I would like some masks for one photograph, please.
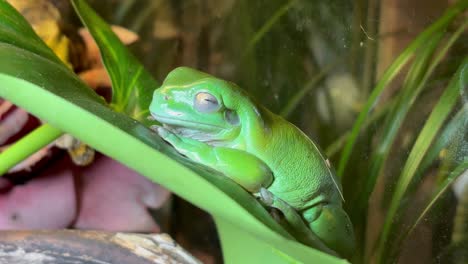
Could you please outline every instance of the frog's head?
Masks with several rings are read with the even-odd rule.
[[[155,90],[150,107],[151,115],[158,121],[171,131],[182,136],[213,144],[223,145],[223,142],[232,142],[239,134],[241,130],[242,117],[241,112],[251,103],[246,94],[234,84],[214,77],[205,73],[190,68],[180,67],[170,72],[160,88]]]

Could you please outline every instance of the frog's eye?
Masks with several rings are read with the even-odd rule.
[[[216,97],[209,93],[205,92],[198,92],[195,97],[194,106],[196,110],[202,113],[210,113],[218,111],[220,109],[220,105]]]

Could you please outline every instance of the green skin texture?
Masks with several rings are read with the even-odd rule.
[[[331,249],[343,256],[350,256],[354,248],[354,236],[349,218],[342,208],[341,186],[330,165],[316,145],[301,131],[292,124],[258,104],[236,85],[190,68],[180,67],[170,72],[161,87],[155,90],[150,107],[151,115],[164,126],[155,128],[158,134],[179,152],[194,161],[203,164],[223,173],[248,191],[262,198],[262,188],[267,189],[274,196],[284,201],[297,211],[312,231]],[[215,103],[211,109],[200,111],[196,104],[198,93],[208,93],[215,97]],[[285,214],[287,219],[288,208],[277,208]]]

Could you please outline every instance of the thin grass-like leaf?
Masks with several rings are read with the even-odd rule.
[[[431,58],[438,45],[443,35],[443,32],[437,32],[428,42],[427,46],[422,47],[421,51],[416,57],[408,74],[398,103],[387,119],[383,130],[384,132],[382,138],[379,142],[378,146],[371,159],[371,168],[366,180],[364,191],[360,193],[360,198],[357,200],[359,205],[364,206],[374,188],[377,178],[380,173],[393,145],[398,132],[407,114],[419,95],[426,85],[430,77],[436,68],[446,55],[449,50],[465,30],[468,24],[467,22],[455,32],[445,44],[435,58]]]
[[[446,126],[444,130],[433,145],[425,156],[416,174],[416,178],[420,177],[419,175],[423,173],[432,163],[438,156],[441,152],[447,145],[454,136],[461,131],[465,131],[468,127],[468,105],[464,105],[460,110],[452,119]]]
[[[458,243],[464,241],[468,241],[468,187],[465,185],[459,196],[457,208],[456,213],[454,219],[454,225],[452,235],[452,243]],[[464,168],[465,170],[461,172],[466,177],[468,177],[468,164],[465,164]],[[465,163],[468,163],[468,158],[465,158]],[[468,255],[466,255],[466,260],[468,260]]]
[[[396,239],[393,243],[396,247],[390,253],[391,258],[395,257],[407,238],[415,229],[439,200],[452,184],[455,181],[468,169],[468,161],[466,157],[457,165],[453,164],[453,162],[459,154],[455,152],[445,153],[445,157],[442,164],[439,169],[439,178],[442,179],[436,181],[435,185],[435,190],[427,205],[409,228],[402,227],[400,228],[405,230]],[[438,137],[426,154],[418,170],[415,174],[413,181],[413,186],[417,182],[421,175],[440,152],[444,148],[449,144],[456,149],[458,145],[466,143],[463,139],[463,134],[466,134],[467,123],[468,105],[465,104],[445,127],[444,131]],[[412,191],[410,185],[408,192]],[[447,174],[446,172],[451,170],[451,172]]]
[[[128,14],[137,1],[138,0],[126,0],[119,4],[119,5],[117,9],[114,13],[113,18],[114,16],[114,22],[118,24],[122,24],[124,20],[124,19]]]
[[[454,181],[456,181],[468,168],[468,160],[466,160],[463,162],[452,171],[446,179],[444,179],[437,189],[433,194],[427,205],[422,211],[418,218],[414,222],[407,230],[403,232],[401,239],[398,241],[403,241],[410,235],[426,216],[428,213],[439,200],[440,197],[447,191]],[[400,247],[404,243],[395,243]]]
[[[389,209],[384,222],[381,235],[379,239],[377,250],[377,263],[381,263],[384,256],[384,250],[387,245],[389,235],[395,221],[395,217],[405,193],[415,174],[425,154],[428,150],[434,138],[445,121],[447,117],[453,108],[460,95],[459,91],[465,89],[466,83],[464,83],[468,78],[468,57],[462,63],[454,76],[427,120],[411,151],[400,176],[396,184],[394,193],[391,200]]]
[[[299,91],[294,94],[290,100],[289,99],[285,106],[279,114],[285,118],[288,118],[295,109],[298,106],[302,99],[304,99],[306,94],[312,91],[312,89],[317,88],[319,83],[326,77],[326,74],[338,64],[338,61],[330,64],[322,69],[305,84]]]
[[[289,9],[298,1],[296,0],[290,0],[286,3],[273,14],[270,19],[268,19],[264,25],[257,31],[248,43],[246,48],[242,57],[243,58],[249,54],[253,49],[255,46],[264,36],[273,26],[282,16],[286,14]]]
[[[444,14],[435,22],[420,34],[397,58],[385,72],[380,80],[377,84],[363,108],[354,125],[350,136],[346,145],[343,150],[338,166],[337,173],[338,177],[343,177],[344,172],[350,157],[353,148],[357,140],[358,135],[362,129],[364,123],[373,107],[376,103],[380,95],[390,82],[400,71],[403,67],[413,56],[415,51],[424,45],[432,37],[434,33],[443,30],[447,25],[451,23],[454,18],[468,7],[468,1],[460,1],[446,10]]]
[[[432,72],[426,70],[432,56],[439,43],[444,33],[441,31],[435,33],[433,37],[422,47],[417,52],[402,88],[400,92],[402,93],[397,104],[386,119],[383,130],[384,134],[380,139],[376,150],[375,150],[371,159],[371,168],[369,177],[375,180],[388,156],[389,151],[402,124],[411,106],[418,96],[423,87],[425,87],[425,82],[418,82],[424,74],[428,78]],[[438,63],[433,63],[433,65],[438,65]],[[372,190],[374,184],[370,186]]]
[[[386,104],[376,111],[371,113],[370,117],[365,121],[363,125],[363,129],[365,129],[371,124],[372,124],[380,119],[388,113],[388,111],[394,107],[397,101],[394,97],[385,103]],[[337,139],[325,148],[325,153],[327,157],[331,157],[338,153],[340,149],[342,149],[350,135],[351,135],[351,131],[347,131],[343,134]]]

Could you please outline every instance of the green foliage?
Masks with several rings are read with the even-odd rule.
[[[333,1],[273,0],[268,2],[243,0],[233,1],[156,1],[143,9],[144,1],[126,0],[114,10],[104,10],[112,18],[134,29],[142,29],[143,39],[155,30],[146,26],[153,15],[174,14],[177,38],[161,40],[146,37],[154,43],[156,58],[148,55],[146,49],[135,50],[149,70],[145,70],[112,33],[107,25],[82,0],[72,1],[78,14],[98,43],[113,84],[113,98],[110,106],[88,89],[66,68],[32,31],[21,16],[0,0],[0,79],[3,84],[0,94],[49,122],[53,126],[70,133],[99,150],[117,159],[211,213],[216,220],[226,261],[239,262],[241,257],[247,257],[243,263],[252,262],[259,258],[274,263],[301,261],[309,263],[312,257],[318,263],[334,263],[339,261],[292,241],[288,235],[253,198],[236,185],[210,170],[183,159],[143,125],[152,90],[158,86],[150,75],[163,76],[177,64],[192,66],[234,81],[250,92],[269,108],[288,118],[325,147],[328,155],[339,160],[337,169],[344,185],[346,208],[352,219],[359,241],[359,247],[353,259],[355,263],[396,263],[405,242],[413,238],[414,232],[428,218],[435,223],[446,221],[437,207],[449,191],[452,183],[467,169],[467,110],[466,91],[468,68],[466,57],[466,22],[458,20],[468,7],[468,1],[459,1],[447,9],[442,16],[415,38],[387,69],[371,91],[369,84],[373,82],[370,69],[375,68],[375,59],[356,59],[372,53],[371,44],[360,50],[363,41],[363,30],[371,27],[362,21],[372,21],[373,17],[364,17],[365,0],[351,7],[349,1]],[[382,226],[374,230],[369,229],[368,217],[381,212],[369,206],[372,193],[378,192],[379,183],[385,185],[381,206],[384,210]],[[333,97],[334,91],[328,83],[332,78],[347,74],[357,81],[357,95],[352,94],[352,86],[343,86],[338,97]],[[454,242],[433,254],[453,257],[464,244]],[[412,208],[413,200],[421,200],[419,192],[429,184],[429,194],[419,207]],[[357,108],[344,107],[347,99],[357,97],[351,103],[361,106],[357,115]],[[390,87],[397,77],[405,79],[401,87]],[[368,232],[378,233],[377,241],[369,239]],[[378,37],[377,32],[364,32],[366,37]],[[106,1],[94,1],[96,6]]]
[[[444,92],[436,105],[433,109],[422,130],[419,134],[416,141],[413,146],[400,176],[399,177],[395,187],[395,191],[390,202],[390,206],[384,224],[383,229],[377,250],[380,258],[386,257],[383,253],[384,249],[389,251],[388,247],[385,249],[391,231],[395,229],[395,223],[399,223],[395,218],[396,211],[401,207],[402,201],[410,183],[415,181],[414,177],[425,155],[430,147],[432,142],[447,118],[452,111],[457,101],[461,91],[466,84],[461,81],[468,79],[468,57],[461,64],[459,69]],[[462,171],[468,169],[465,163]],[[379,258],[380,262],[383,260]]]
[[[99,46],[103,62],[112,81],[112,95],[111,106],[115,111],[124,113],[144,123],[149,113],[148,109],[152,98],[152,91],[159,85],[147,71],[128,50],[125,46],[112,31],[107,23],[97,16],[91,8],[84,1],[71,1],[77,10],[79,10],[78,14],[83,22],[87,27]]]
[[[235,251],[252,250],[264,255],[268,254],[279,263],[292,260],[306,262],[311,258],[323,263],[342,263],[343,261],[298,243],[274,221],[263,207],[249,194],[238,185],[218,173],[183,158],[144,125],[129,117],[110,108],[103,100],[84,84],[63,64],[53,54],[44,44],[33,46],[26,44],[39,40],[19,14],[2,0],[0,4],[1,15],[0,32],[13,33],[24,38],[25,42],[17,42],[10,38],[0,36],[0,55],[2,59],[0,63],[0,95],[45,120],[52,126],[71,134],[105,154],[118,160],[151,179],[165,186],[177,194],[214,215],[221,230],[223,244],[236,240],[237,245],[225,249],[225,255],[233,257],[228,252]],[[77,0],[72,2],[85,24],[94,29],[92,32],[102,50],[112,47],[105,54],[107,69],[111,68],[113,84],[120,85],[120,89],[114,91],[114,107],[120,103],[131,104],[127,93],[134,90],[147,92],[156,85],[138,62],[125,50],[120,42],[103,22],[85,2]],[[235,235],[224,235],[224,225],[243,230]],[[147,94],[141,94],[141,100],[134,104],[136,108],[147,103]],[[244,263],[256,261],[246,255],[235,256],[236,262],[245,257]],[[141,111],[128,111],[126,107],[117,109],[141,117]],[[8,21],[14,21],[21,26],[12,29]],[[132,71],[135,75],[123,74],[127,71]],[[238,244],[239,234],[242,238],[243,242]],[[235,260],[227,258],[227,263]]]

